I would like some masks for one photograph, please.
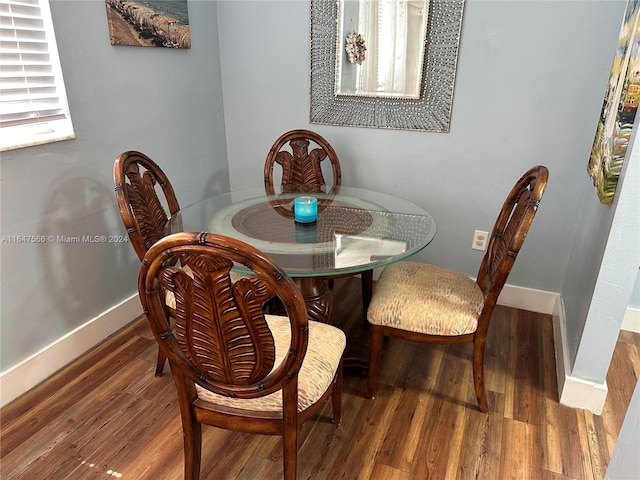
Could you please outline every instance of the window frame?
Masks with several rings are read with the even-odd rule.
[[[0,152],[76,138],[71,118],[53,24],[49,0],[35,0],[40,10],[40,17],[43,25],[49,58],[50,74],[54,77],[55,93],[58,99],[58,107],[64,118],[39,121],[35,115],[32,122],[19,125],[0,127]],[[0,5],[7,8],[11,19],[18,18],[18,15],[12,15],[11,6],[28,6],[34,4],[28,0],[0,0]],[[3,95],[3,88],[0,82],[0,100]],[[32,84],[24,76],[27,88]],[[0,40],[12,41],[11,37],[4,37]],[[21,59],[19,65],[24,65],[28,63]],[[2,104],[0,101],[0,113],[6,113],[2,109]],[[16,40],[15,34],[12,40]],[[9,25],[7,30],[12,29]],[[25,51],[18,49],[21,53]],[[4,76],[0,71],[0,76]]]

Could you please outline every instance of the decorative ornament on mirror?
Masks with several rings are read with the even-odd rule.
[[[353,30],[346,36],[346,42],[345,49],[350,63],[355,64],[361,65],[365,58],[365,52],[366,50],[365,41],[361,34]]]

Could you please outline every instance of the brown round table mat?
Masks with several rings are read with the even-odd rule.
[[[298,224],[294,221],[293,206],[293,199],[279,201],[264,202],[246,207],[235,214],[232,219],[232,225],[238,232],[259,240],[280,243],[319,243],[333,241],[334,234],[357,235],[365,231],[372,225],[373,219],[370,212],[344,202],[320,199],[318,207],[318,220],[312,224]]]

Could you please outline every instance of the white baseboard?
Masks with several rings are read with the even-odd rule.
[[[569,362],[564,308],[562,298],[558,297],[553,313],[553,322],[554,344],[556,360],[556,370],[558,386],[559,400],[561,404],[574,408],[586,409],[597,415],[601,415],[608,391],[606,380],[602,385],[587,381],[571,376],[571,370]]]
[[[504,286],[502,291],[498,298],[497,304],[506,306],[539,313],[551,315],[554,311],[554,307],[560,296],[559,293],[509,285]]]
[[[106,311],[70,332],[45,348],[0,374],[0,408],[32,388],[75,359],[119,329],[128,324],[142,313],[142,308],[137,294]]]
[[[640,333],[640,309],[631,308],[627,308],[622,322],[621,329],[637,333]]]

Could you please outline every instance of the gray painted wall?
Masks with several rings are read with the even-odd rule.
[[[636,278],[633,290],[629,304],[629,307],[636,309],[640,309],[640,275],[637,275]]]
[[[583,380],[604,384],[624,315],[630,301],[640,262],[640,142],[635,141],[640,118],[635,126],[616,191],[612,206],[601,205],[592,195],[585,195],[584,207],[579,217],[580,234],[576,237],[563,292],[565,308],[567,340],[572,368],[572,375]],[[584,230],[584,224],[592,227]]]
[[[114,158],[124,150],[137,149],[147,153],[166,170],[181,204],[186,205],[210,193],[229,189],[215,2],[189,2],[193,48],[189,50],[110,46],[104,1],[53,1],[51,7],[72,116],[77,139],[3,153],[1,167],[1,205],[2,235],[126,235],[115,202],[112,175]],[[1,244],[1,363],[3,371],[115,305],[135,294],[138,260],[129,244],[69,244],[19,245]]]
[[[450,133],[412,132],[309,124],[309,5],[307,1],[261,1],[220,2],[218,12],[226,127],[231,185],[235,188],[261,185],[264,157],[278,134],[293,128],[313,128],[326,137],[340,156],[344,183],[404,196],[429,209],[439,225],[435,240],[416,259],[450,267],[475,276],[483,253],[470,249],[474,229],[490,230],[509,188],[528,167],[542,162],[550,168],[550,184],[529,236],[509,279],[510,284],[556,292],[561,292],[576,231],[578,215],[589,180],[586,169],[624,9],[624,1],[523,1],[513,2],[468,0],[465,8]],[[239,37],[248,47],[239,49]]]

